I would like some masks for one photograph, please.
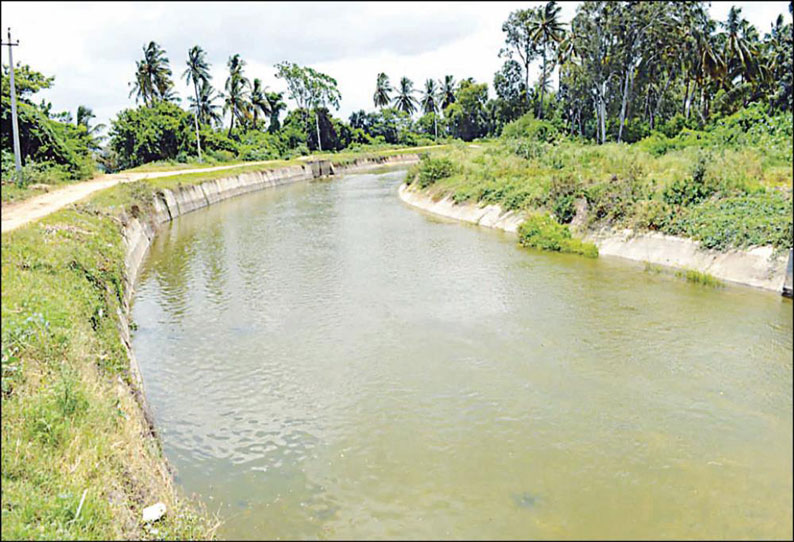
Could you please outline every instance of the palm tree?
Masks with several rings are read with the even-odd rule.
[[[203,81],[198,94],[198,98],[189,97],[190,109],[198,118],[200,124],[220,124],[222,120],[222,115],[218,112],[219,106],[214,104],[215,99],[219,97],[216,92],[208,81]]]
[[[752,76],[756,70],[755,55],[751,43],[748,39],[748,22],[741,17],[741,9],[733,5],[729,11],[726,22],[722,23],[725,30],[723,55],[729,68],[729,75],[732,80],[738,73],[743,80],[746,74]]]
[[[283,92],[265,92],[265,98],[268,102],[269,120],[268,132],[274,133],[279,130],[280,126],[279,116],[281,112],[285,110],[287,106],[283,99]]]
[[[188,51],[187,68],[183,74],[187,84],[192,84],[194,89],[195,103],[199,103],[199,86],[208,83],[211,77],[209,73],[209,67],[206,61],[206,53],[202,48],[196,45]],[[198,109],[194,110],[194,120],[197,144],[199,162],[201,162],[201,150],[199,134]]]
[[[529,20],[529,36],[533,43],[541,47],[543,61],[540,85],[540,98],[538,110],[538,117],[542,118],[543,108],[543,96],[550,70],[546,63],[549,61],[549,50],[562,40],[564,32],[563,25],[559,19],[559,13],[561,9],[554,0],[545,4],[542,9],[538,9],[534,16]]]
[[[169,66],[169,59],[165,56],[165,52],[156,42],[152,41],[147,45],[143,47],[144,59],[136,62],[136,75],[130,95],[136,94],[136,102],[141,97],[145,104],[151,106],[157,99],[166,100],[175,98],[172,92],[173,84],[171,80],[172,73]]]
[[[441,109],[445,109],[449,105],[455,102],[455,91],[456,83],[452,75],[446,75],[443,80],[439,81],[440,85],[439,94]]]
[[[395,107],[400,110],[410,115],[416,110],[417,106],[416,100],[413,96],[414,90],[412,81],[406,77],[402,77],[400,81],[400,86],[398,92],[393,101]]]
[[[390,99],[390,93],[394,90],[391,86],[387,74],[380,72],[377,77],[376,90],[373,96],[375,107],[383,108],[389,105]]]
[[[433,113],[434,129],[434,136],[437,141],[437,113],[438,105],[437,101],[438,88],[435,79],[426,79],[424,92],[420,103],[425,114]]]
[[[90,125],[90,120],[96,118],[91,108],[81,105],[77,108],[76,119],[76,125],[85,127],[89,140],[89,147],[95,151],[100,149],[99,143],[106,138],[99,133],[105,128],[105,124],[101,123],[93,126]]]
[[[225,87],[226,93],[224,97],[224,113],[230,110],[230,122],[229,135],[231,135],[234,125],[235,117],[242,125],[248,114],[249,105],[248,98],[248,90],[250,87],[250,81],[242,75],[245,62],[238,53],[229,58],[227,65],[229,69],[229,75],[226,81]]]
[[[253,126],[256,130],[258,122],[258,113],[261,112],[263,116],[267,117],[270,113],[270,105],[265,94],[265,90],[262,86],[262,81],[258,78],[253,79],[253,85],[250,96],[250,101],[253,117]]]

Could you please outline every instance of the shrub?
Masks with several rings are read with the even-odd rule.
[[[663,197],[665,202],[671,205],[681,205],[686,206],[698,204],[715,192],[715,187],[705,182],[705,178],[707,157],[701,154],[693,167],[691,179],[678,179],[674,181],[665,188],[663,192]]]
[[[520,226],[518,230],[519,242],[522,246],[544,250],[555,251],[579,254],[587,257],[594,258],[598,256],[598,251],[595,245],[572,237],[568,227],[560,224],[547,215],[537,214],[531,214]]]
[[[535,119],[532,113],[526,113],[521,117],[505,125],[502,131],[502,139],[525,139],[536,142],[546,142],[550,143],[556,141],[559,135],[557,128],[551,122]]]
[[[418,179],[420,188],[425,188],[433,184],[438,180],[449,177],[455,172],[455,167],[451,160],[444,158],[422,158],[418,168]]]
[[[672,210],[670,206],[665,202],[653,199],[640,201],[635,204],[631,221],[631,228],[639,230],[659,230],[663,229],[670,219]]]

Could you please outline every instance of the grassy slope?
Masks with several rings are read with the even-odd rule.
[[[497,203],[506,209],[539,210],[569,220],[575,197],[586,197],[590,210],[588,227],[629,227],[639,231],[656,230],[698,239],[706,246],[719,249],[769,244],[783,249],[791,246],[791,202],[792,170],[790,154],[761,147],[706,149],[693,146],[671,150],[657,157],[643,144],[626,145],[608,144],[600,146],[564,141],[554,145],[543,143],[524,145],[516,142],[499,141],[475,149],[458,145],[437,155],[448,158],[455,166],[455,173],[434,183],[429,190],[438,195],[449,194],[458,202],[477,202]],[[704,169],[703,185],[709,193],[702,201],[674,205],[668,202],[675,186],[686,196],[699,161]]]
[[[96,539],[139,538],[207,538],[213,533],[213,520],[195,504],[179,498],[170,486],[170,478],[163,470],[158,440],[152,436],[131,391],[128,361],[118,330],[124,271],[120,210],[135,203],[144,208],[156,188],[180,184],[194,184],[240,171],[234,170],[162,178],[119,185],[2,237],[2,538]],[[140,523],[141,509],[160,500],[167,504],[168,513],[156,526],[156,535]],[[79,517],[75,517],[84,491],[86,496]],[[334,161],[366,156],[349,154]]]

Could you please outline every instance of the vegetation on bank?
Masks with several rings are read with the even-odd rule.
[[[174,494],[168,474],[163,471],[162,453],[135,398],[127,356],[119,334],[119,312],[122,307],[125,268],[121,229],[124,214],[147,213],[156,189],[195,184],[230,174],[226,171],[209,171],[120,184],[41,220],[2,236],[2,438],[2,539],[56,538],[61,539],[196,539],[211,537],[216,525],[198,503],[185,501]],[[149,529],[141,523],[141,509],[161,500],[169,512]],[[339,165],[361,158],[374,158],[379,155],[348,153],[332,160]],[[260,170],[305,163],[294,160],[242,169]]]
[[[697,239],[704,247],[722,250],[768,244],[780,249],[792,247],[792,118],[789,113],[773,114],[762,104],[754,104],[699,131],[685,129],[671,138],[658,132],[634,144],[590,145],[561,133],[552,124],[527,115],[506,126],[501,139],[475,148],[454,145],[417,165],[413,173],[420,186],[439,194],[449,194],[457,203],[476,202],[499,205],[506,210],[519,210],[549,214],[560,224],[570,224],[576,215],[576,201],[586,204],[585,228],[628,228],[638,231],[655,231]]]
[[[131,390],[129,363],[119,335],[119,311],[122,301],[124,259],[118,219],[88,202],[54,214],[30,226],[2,236],[2,450],[2,539],[91,539],[206,538],[213,530],[207,516],[174,495],[168,474],[163,471],[159,443],[154,439]],[[169,511],[154,527],[156,531],[147,530],[140,521],[142,508],[162,500]]]

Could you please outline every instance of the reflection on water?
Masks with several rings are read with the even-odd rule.
[[[218,535],[228,538],[625,538],[637,537],[788,538],[792,537],[792,303],[778,296],[743,288],[709,290],[669,277],[641,272],[643,266],[605,257],[595,260],[523,250],[508,235],[429,217],[403,205],[395,195],[402,171],[290,186],[231,200],[178,219],[156,239],[136,292],[134,345],[167,454],[187,492],[196,492],[226,520]]]

